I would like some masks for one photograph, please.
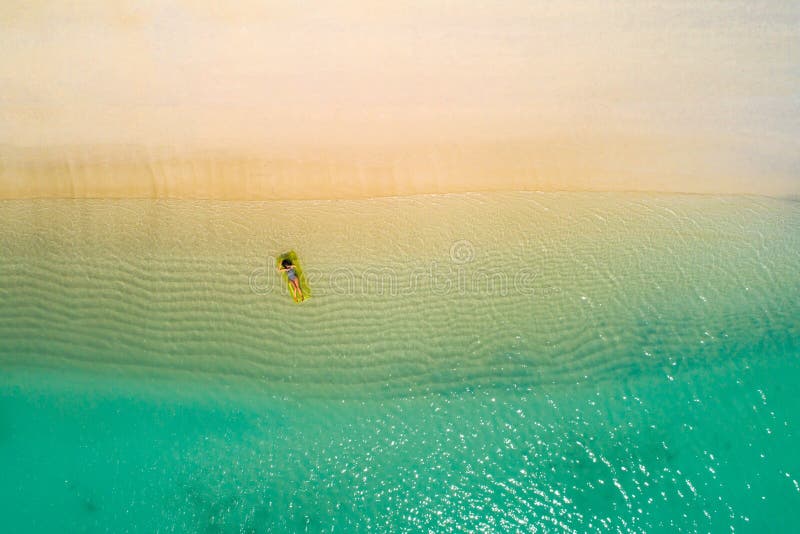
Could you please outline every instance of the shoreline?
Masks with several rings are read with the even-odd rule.
[[[26,148],[0,145],[0,199],[64,199],[117,198],[216,200],[337,200],[400,197],[433,194],[491,193],[517,191],[568,192],[626,192],[726,195],[755,195],[794,199],[799,195],[798,184],[781,176],[759,177],[745,169],[730,174],[726,165],[711,165],[698,154],[698,161],[687,166],[670,151],[660,150],[656,142],[640,142],[633,146],[620,139],[613,143],[524,142],[500,144],[427,145],[374,147],[315,147],[275,149],[270,151],[178,149],[125,146]],[[611,144],[618,148],[608,155]]]
[[[438,192],[424,192],[404,194],[390,194],[370,196],[351,196],[292,198],[228,198],[168,196],[92,196],[70,197],[51,196],[5,197],[0,194],[0,202],[27,201],[167,201],[239,203],[284,202],[335,202],[404,199],[423,199],[429,197],[452,197],[478,195],[542,194],[549,195],[567,194],[610,195],[641,195],[651,197],[675,197],[754,198],[760,198],[792,202],[800,202],[800,195],[792,193],[776,194],[741,192],[705,192],[626,189],[613,190],[607,189],[507,189],[461,190]]]

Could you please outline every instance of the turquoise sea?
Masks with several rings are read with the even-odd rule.
[[[344,201],[252,202],[19,200],[0,202],[0,493],[3,532],[791,532],[800,530],[800,457],[797,453],[800,394],[800,203],[764,197],[585,193],[497,193]],[[296,249],[314,291],[311,300],[295,306],[273,267],[273,256]]]

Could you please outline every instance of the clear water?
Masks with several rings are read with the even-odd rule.
[[[795,451],[800,402],[794,388],[800,376],[800,205],[764,198],[630,195],[505,194],[309,203],[200,203],[133,201],[17,201],[1,203],[0,314],[0,490],[5,532],[29,532],[676,531],[796,531],[800,525],[800,464]],[[270,256],[294,247],[313,276],[314,298],[298,307],[269,276]]]

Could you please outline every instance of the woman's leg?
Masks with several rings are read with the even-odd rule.
[[[304,300],[304,297],[301,289],[299,284],[299,280],[295,278],[292,282],[295,288],[295,294],[300,296],[300,300]]]

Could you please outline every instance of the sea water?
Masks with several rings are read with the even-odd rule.
[[[4,532],[218,532],[793,531],[800,528],[800,465],[795,448],[800,405],[795,389],[800,371],[800,204],[780,199],[646,194],[500,193],[325,202],[53,201],[0,202],[0,496]],[[289,248],[297,251],[312,288],[311,299],[294,305],[272,259]]]

